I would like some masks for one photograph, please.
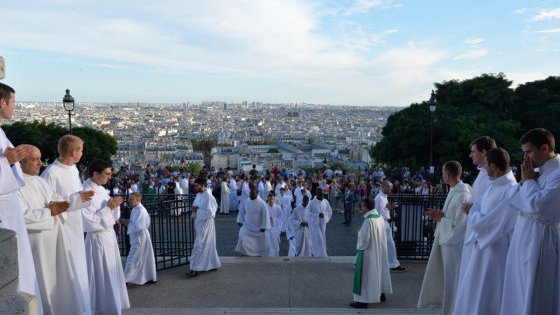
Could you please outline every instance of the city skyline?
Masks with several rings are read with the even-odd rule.
[[[556,75],[560,65],[560,7],[554,1],[505,1],[457,3],[443,0],[424,2],[390,0],[318,1],[291,0],[283,1],[169,1],[158,3],[144,1],[98,2],[60,0],[6,1],[0,14],[1,39],[0,53],[6,60],[6,79],[1,81],[16,88],[18,101],[45,102],[60,101],[67,87],[78,102],[136,103],[200,103],[204,101],[322,104],[372,106],[405,106],[428,99],[434,82],[469,79],[484,73],[503,73],[516,85]]]

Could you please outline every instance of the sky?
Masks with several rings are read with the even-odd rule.
[[[560,74],[560,1],[495,0],[491,1],[406,0],[158,0],[3,0],[0,12],[0,54],[6,61],[6,78],[1,81],[15,87],[17,101],[60,101],[68,87],[77,102],[142,102],[175,103],[206,101],[284,103],[301,103],[375,106],[405,106],[428,99],[435,82],[468,79],[484,73],[503,73],[516,85]]]

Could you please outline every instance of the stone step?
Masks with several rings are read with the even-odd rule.
[[[124,312],[125,315],[151,315],[155,314],[162,315],[195,315],[235,315],[252,314],[275,315],[331,315],[339,314],[343,315],[366,314],[410,315],[440,315],[442,310],[436,309],[377,309],[373,308],[360,310],[356,309],[336,308],[134,308]]]

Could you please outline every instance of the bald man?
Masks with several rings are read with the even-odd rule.
[[[64,200],[55,193],[45,180],[38,175],[42,166],[40,150],[36,146],[24,145],[29,149],[30,153],[27,157],[20,161],[25,184],[18,192],[21,204],[24,208],[24,215],[25,223],[28,234],[41,297],[41,302],[44,314],[68,314],[77,307],[72,306],[76,303],[75,290],[73,290],[73,278],[71,264],[71,257],[62,233],[62,227],[59,214],[87,206],[83,203],[90,201],[94,192],[81,192],[71,195],[68,201]]]

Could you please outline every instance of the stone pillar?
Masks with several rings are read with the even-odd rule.
[[[0,314],[37,314],[37,305],[35,297],[17,291],[18,287],[18,265],[17,246],[16,233],[10,230],[0,228]]]

